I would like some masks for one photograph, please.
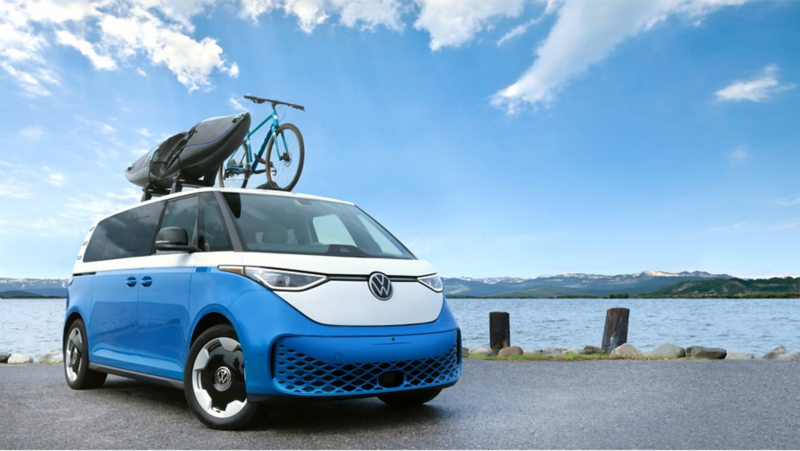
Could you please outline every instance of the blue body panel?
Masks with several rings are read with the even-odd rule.
[[[330,373],[366,369],[385,363],[384,369],[407,371],[404,384],[390,390],[431,387],[455,382],[461,373],[459,328],[445,300],[439,317],[431,323],[396,326],[327,326],[312,321],[275,294],[249,278],[212,268],[168,268],[99,272],[95,275],[76,277],[69,289],[68,315],[78,312],[86,322],[90,351],[90,361],[110,366],[178,380],[183,380],[183,370],[194,330],[203,317],[211,313],[223,315],[233,326],[239,338],[245,360],[247,393],[252,394],[307,397],[325,397],[353,394],[375,394],[389,390],[379,387],[370,390],[380,371],[376,370],[358,388],[348,392],[346,387],[330,386],[328,391],[287,388],[286,360],[301,352],[321,367],[330,366]],[[434,367],[435,377],[425,379],[418,375]],[[132,288],[126,284],[128,277],[135,277],[138,283]],[[142,287],[144,277],[150,277],[151,285]],[[285,372],[279,377],[275,365]]]
[[[138,342],[139,338],[137,320],[138,315],[139,269],[101,272],[93,276],[81,276],[94,278],[93,283],[88,321],[84,316],[89,342],[90,361],[133,371],[139,371],[138,358]],[[136,283],[130,286],[132,280]]]
[[[143,269],[138,298],[138,354],[141,371],[154,375],[176,379],[183,379],[183,369],[189,346],[188,342],[190,327],[189,307],[194,267]],[[152,282],[147,286],[146,280],[148,276]]]

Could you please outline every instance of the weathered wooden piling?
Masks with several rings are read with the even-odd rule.
[[[506,312],[490,312],[490,347],[496,354],[503,348],[510,346],[510,315]]]
[[[630,310],[626,308],[613,308],[608,310],[606,318],[602,344],[603,351],[608,354],[617,347],[627,342],[627,338],[629,317]]]

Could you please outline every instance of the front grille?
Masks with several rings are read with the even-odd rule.
[[[458,346],[454,346],[445,354],[439,357],[413,360],[343,364],[332,364],[324,362],[283,344],[277,344],[275,355],[275,368],[274,383],[279,390],[288,393],[310,395],[365,394],[425,387],[440,385],[457,380],[460,374],[460,367],[458,363]],[[403,383],[390,388],[380,386],[379,376],[385,372],[397,371],[403,374]]]

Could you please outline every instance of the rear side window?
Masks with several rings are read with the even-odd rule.
[[[105,219],[98,224],[93,234],[83,258],[83,262],[91,262],[150,255],[153,242],[155,238],[157,224],[163,205],[162,201],[123,212]]]

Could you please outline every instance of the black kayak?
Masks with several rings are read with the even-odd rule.
[[[212,186],[218,169],[240,146],[249,130],[251,119],[250,114],[246,112],[234,115],[207,119],[197,124],[188,132],[179,133],[167,139],[140,158],[125,171],[125,175],[129,182],[144,188],[156,191],[171,189],[177,177],[186,185]]]

